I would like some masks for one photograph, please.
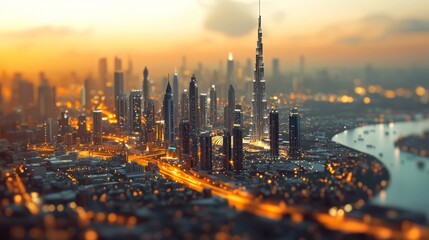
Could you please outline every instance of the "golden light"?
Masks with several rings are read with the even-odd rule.
[[[426,89],[424,87],[420,86],[419,86],[415,89],[415,93],[419,96],[424,96],[426,93]]]
[[[369,97],[365,97],[363,100],[364,103],[366,104],[370,104],[371,102],[371,98]]]
[[[384,94],[385,98],[392,99],[396,97],[396,95],[395,91],[391,90],[386,90]]]
[[[366,89],[362,87],[356,87],[355,89],[355,93],[362,96],[366,94]]]

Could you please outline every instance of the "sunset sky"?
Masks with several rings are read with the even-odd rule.
[[[151,69],[153,76],[162,76],[180,66],[182,57],[186,54],[190,68],[195,68],[197,62],[201,61],[207,66],[214,66],[222,59],[226,59],[228,52],[233,52],[236,60],[243,61],[247,58],[254,58],[258,9],[258,2],[254,0],[132,0],[121,1],[105,0],[84,0],[70,1],[48,0],[0,0],[0,73],[5,72],[9,75],[18,70],[30,78],[42,70],[51,75],[74,71],[82,75],[91,74],[96,75],[97,59],[104,56],[109,58],[109,67],[113,68],[113,57],[117,55],[123,59],[126,68],[128,59],[133,60],[135,70],[140,71],[146,65]],[[392,66],[409,67],[414,65],[429,67],[429,1],[425,0],[315,0],[290,1],[286,0],[261,0],[262,10],[266,64],[269,69],[272,57],[279,57],[284,71],[293,71],[297,64],[299,55],[304,54],[310,67],[336,66],[361,67],[370,62],[377,66]]]

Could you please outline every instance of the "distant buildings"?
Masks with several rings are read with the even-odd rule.
[[[279,157],[279,114],[277,110],[273,109],[272,109],[269,114],[269,118],[270,138],[270,155],[273,157]]]
[[[297,107],[295,107],[291,110],[289,118],[289,134],[290,150],[289,152],[291,157],[295,158],[299,158],[301,153],[300,136],[300,114],[299,116]]]
[[[179,123],[179,78],[177,73],[175,73],[173,77],[173,92],[174,110],[174,125],[175,129],[178,125]]]
[[[93,144],[96,145],[101,145],[102,143],[102,111],[97,109],[93,111]]]

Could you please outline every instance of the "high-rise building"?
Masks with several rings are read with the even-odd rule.
[[[97,109],[93,111],[93,144],[96,145],[101,145],[102,143],[102,110]]]
[[[109,83],[108,71],[108,67],[107,58],[100,58],[99,60],[98,67],[98,71],[99,85],[97,86],[102,86],[103,88],[101,89],[105,90],[105,89],[109,84],[111,87],[112,83],[110,81]],[[106,92],[105,93],[106,95]]]
[[[84,144],[89,142],[89,138],[87,128],[86,119],[86,115],[82,115],[78,116],[78,124],[77,135],[80,139],[80,143]]]
[[[146,145],[148,143],[153,143],[155,140],[155,103],[153,99],[148,99],[146,113],[145,111],[146,116],[146,120],[145,131],[144,130],[145,137],[144,137]]]
[[[119,57],[115,56],[114,61],[114,69],[115,73],[117,71],[122,71],[122,61]]]
[[[198,88],[197,81],[195,75],[192,75],[191,80],[189,84],[189,116],[191,127],[191,132],[196,135],[200,134],[199,133],[199,119],[198,98]]]
[[[129,119],[130,131],[133,132],[141,132],[142,128],[142,115],[141,117],[142,109],[141,105],[142,103],[142,96],[141,91],[137,90],[133,90],[130,92],[129,99]]]
[[[204,171],[211,171],[212,169],[213,156],[212,147],[212,137],[210,133],[209,132],[205,132],[200,135],[200,169]]]
[[[91,96],[91,92],[92,88],[91,83],[91,79],[89,77],[84,80],[85,94],[85,111],[88,115],[89,114],[92,107]]]
[[[191,148],[191,153],[193,160],[191,161],[198,161],[198,146],[199,124],[199,119],[198,98],[198,87],[195,75],[192,75],[191,80],[189,84],[189,114],[191,133],[191,139],[192,143]]]
[[[217,96],[215,86],[213,84],[210,90],[210,99],[209,122],[213,127],[215,127],[217,123]]]
[[[63,136],[70,131],[69,119],[69,115],[67,110],[63,112],[62,111],[59,119],[58,118],[59,134]]]
[[[184,90],[181,96],[181,118],[188,118],[189,116],[189,94],[187,89],[184,89]]]
[[[241,126],[238,124],[234,124],[233,129],[233,162],[234,170],[235,172],[239,172],[243,170],[243,162],[244,158],[243,147],[243,134]]]
[[[208,117],[207,98],[207,94],[205,93],[201,93],[200,96],[200,106],[199,110],[200,116],[200,123],[201,129],[204,129],[208,123]]]
[[[258,141],[264,139],[264,129],[266,124],[267,114],[267,102],[265,89],[264,68],[263,50],[262,33],[261,20],[261,16],[259,13],[258,24],[258,37],[256,51],[256,57],[254,73],[253,87],[252,110],[252,139]]]
[[[54,116],[55,103],[54,100],[53,91],[46,78],[45,78],[43,73],[40,73],[40,77],[41,83],[38,89],[38,101],[39,119],[44,121],[48,118],[53,118]]]
[[[242,128],[243,126],[243,116],[242,109],[241,105],[236,105],[234,111],[234,119],[233,124],[239,124]]]
[[[229,86],[228,95],[228,103],[227,107],[226,116],[227,122],[226,120],[227,125],[225,127],[232,131],[233,126],[234,122],[234,118],[235,102],[235,91],[233,86],[231,85]]]
[[[117,123],[119,124],[120,120],[119,108],[118,103],[119,96],[124,93],[124,85],[123,72],[119,71],[116,71],[114,74],[114,91],[115,107],[115,111]]]
[[[274,109],[270,111],[269,116],[270,137],[270,155],[273,157],[278,157],[279,155],[279,114],[277,110]]]
[[[235,73],[234,64],[233,55],[231,52],[228,54],[227,69],[227,84],[230,85],[235,85]]]
[[[298,114],[298,110],[296,106],[291,110],[289,118],[289,134],[290,150],[289,152],[291,157],[295,158],[299,158],[301,154],[300,135],[300,115]]]
[[[231,171],[232,169],[232,152],[231,143],[232,145],[231,138],[231,134],[228,129],[224,129],[223,140],[223,169],[226,171]]]
[[[179,78],[177,73],[176,72],[173,76],[173,92],[174,110],[174,125],[175,129],[178,125],[179,123]]]
[[[119,95],[116,100],[117,112],[117,123],[119,128],[123,131],[127,130],[128,126],[128,122],[129,104],[129,98],[128,94],[124,93],[123,93]]]
[[[194,165],[192,159],[190,156],[190,124],[189,119],[183,118],[182,118],[180,123],[179,126],[179,155],[181,159],[185,161],[186,168],[191,168],[195,167],[195,163]]]
[[[168,83],[164,97],[163,104],[163,116],[165,127],[164,134],[165,132],[164,139],[164,147],[167,149],[172,146],[174,146],[174,103],[172,89],[170,85],[170,81]]]
[[[146,112],[147,104],[147,102],[150,96],[150,90],[149,75],[147,67],[145,67],[143,73],[143,82],[142,86],[143,98],[143,105],[142,105],[145,112]]]

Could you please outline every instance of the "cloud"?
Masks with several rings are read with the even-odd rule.
[[[92,34],[93,29],[89,28],[82,31],[78,31],[70,27],[65,26],[61,27],[57,27],[46,25],[47,26],[42,26],[31,28],[15,31],[4,32],[0,32],[0,37],[5,37],[17,39],[39,38],[48,37],[52,37],[59,38],[73,36],[84,36]]]
[[[418,33],[429,33],[429,19],[411,18],[398,19],[386,14],[372,14],[374,15],[369,15],[359,20],[340,25],[331,26],[323,30],[324,33],[329,32],[328,30],[336,29],[334,38],[336,43],[350,45],[361,44],[371,42],[379,42],[400,36],[410,35]]]
[[[234,0],[218,0],[214,2],[214,5],[209,7],[209,11],[206,17],[205,22],[205,27],[209,30],[222,33],[228,36],[235,37],[241,36],[245,35],[255,29],[257,24],[257,16],[249,11],[250,7],[248,4]]]

